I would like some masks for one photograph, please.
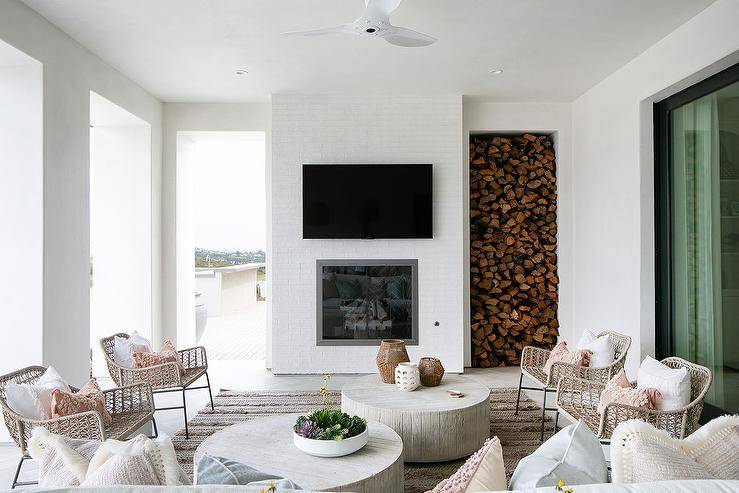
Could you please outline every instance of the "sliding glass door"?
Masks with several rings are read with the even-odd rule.
[[[656,172],[658,353],[662,357],[675,355],[708,367],[713,371],[714,380],[706,399],[705,416],[739,412],[739,266],[739,65],[727,70],[656,105],[655,110],[657,163]]]

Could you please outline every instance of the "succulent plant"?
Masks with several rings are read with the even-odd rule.
[[[308,419],[303,420],[299,419],[296,423],[294,429],[297,434],[305,438],[316,439],[324,430],[315,423],[315,422]],[[305,418],[302,415],[301,418]]]

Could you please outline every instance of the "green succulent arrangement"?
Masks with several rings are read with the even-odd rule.
[[[364,432],[367,426],[366,420],[358,416],[351,416],[336,409],[329,408],[329,400],[328,391],[326,385],[330,378],[330,374],[324,374],[324,384],[321,388],[320,391],[323,396],[323,401],[324,407],[306,416],[300,416],[296,421],[294,428],[295,433],[306,438],[318,440],[340,440],[357,436]]]

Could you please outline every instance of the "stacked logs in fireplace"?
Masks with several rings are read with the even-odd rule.
[[[518,365],[523,347],[529,345],[552,348],[558,334],[557,306],[558,300],[557,245],[555,153],[549,136],[526,134],[517,137],[482,135],[470,137],[470,274],[472,357],[473,366],[484,367]]]

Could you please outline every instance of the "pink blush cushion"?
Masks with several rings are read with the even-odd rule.
[[[643,388],[633,387],[626,376],[625,372],[622,368],[606,385],[604,389],[601,393],[597,409],[599,414],[603,414],[607,405],[613,403],[623,404],[635,407],[642,407],[648,409],[655,409],[657,400],[662,396],[657,389],[651,388]]]
[[[451,476],[440,483],[432,490],[425,493],[474,493],[488,491],[503,491],[507,489],[507,483],[501,445],[497,436],[485,441],[481,449],[474,454]]]
[[[548,375],[554,363],[565,363],[580,366],[589,366],[590,358],[592,351],[585,349],[579,349],[574,352],[570,352],[565,341],[564,341],[557,344],[550,354],[544,366],[544,370]]]
[[[106,426],[112,423],[112,418],[105,406],[105,399],[103,394],[95,380],[91,379],[78,391],[74,393],[56,389],[52,391],[51,410],[52,418],[67,416],[89,411],[97,411]]]
[[[162,348],[159,353],[139,352],[133,352],[134,366],[136,368],[144,368],[172,362],[176,363],[181,373],[184,373],[184,369],[182,366],[179,355],[170,340],[166,340]]]

